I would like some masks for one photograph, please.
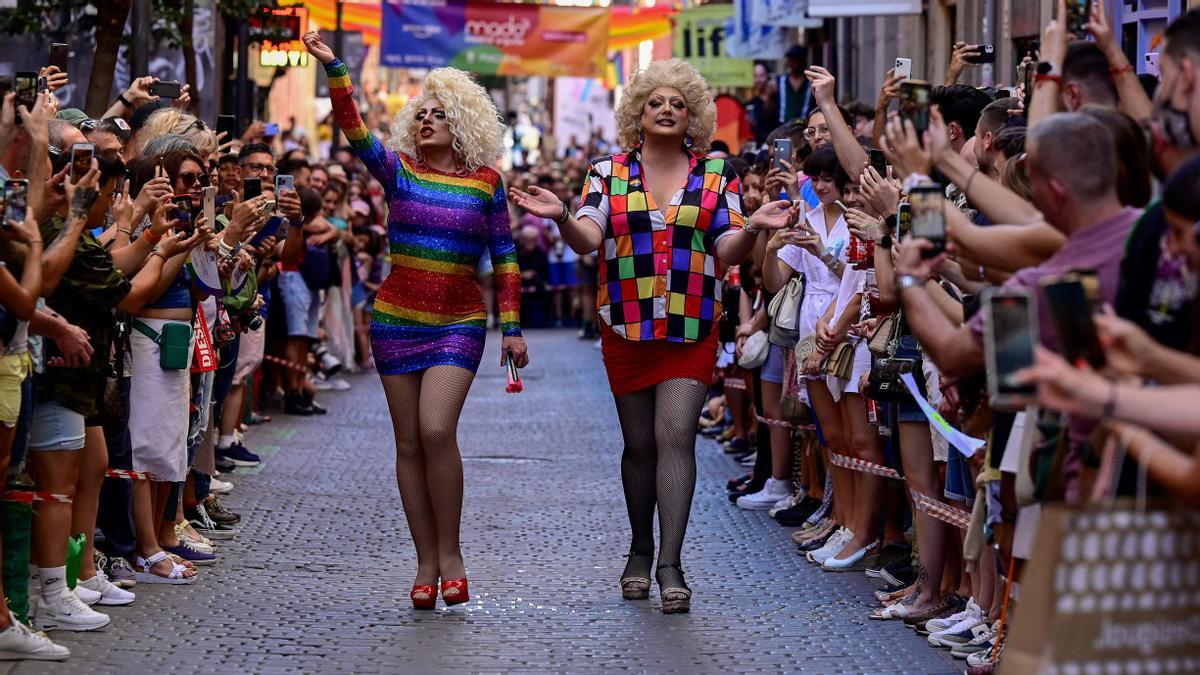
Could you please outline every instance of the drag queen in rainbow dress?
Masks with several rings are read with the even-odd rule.
[[[477,265],[485,253],[490,255],[494,270],[503,339],[500,365],[511,359],[520,368],[529,361],[519,325],[520,276],[501,176],[490,166],[501,157],[503,125],[488,93],[464,72],[450,68],[432,70],[425,79],[423,94],[411,99],[392,122],[392,149],[385,148],[366,127],[356,106],[347,69],[315,32],[304,35],[307,50],[325,66],[334,114],[352,149],[384,188],[387,201],[391,272],[378,292],[371,324],[371,348],[385,389],[394,426],[397,454],[397,481],[417,556],[418,570],[410,597],[415,608],[433,609],[439,590],[447,606],[470,599],[459,537],[463,491],[462,464],[456,438],[458,419],[484,350],[488,314],[476,278]]]

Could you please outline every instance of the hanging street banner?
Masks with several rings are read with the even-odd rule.
[[[752,15],[756,12],[753,6],[762,0],[735,0],[733,17],[726,20],[726,39],[725,52],[727,56],[738,58],[761,59],[782,59],[788,47],[787,29],[762,22],[755,21]]]
[[[716,5],[702,5],[684,10],[676,15],[673,36],[673,56],[686,60],[696,67],[710,87],[731,87],[751,85],[753,80],[753,59],[726,57],[726,22],[734,18],[734,6],[730,4]]]
[[[449,66],[484,75],[516,75],[604,77],[609,26],[607,8],[584,8],[458,0],[388,0],[383,4],[381,65],[390,67],[433,68]]]

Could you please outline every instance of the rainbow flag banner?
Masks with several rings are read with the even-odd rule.
[[[457,0],[386,0],[382,8],[381,66],[427,68],[451,66],[480,74],[604,77],[609,33],[609,21],[607,8],[584,8]]]

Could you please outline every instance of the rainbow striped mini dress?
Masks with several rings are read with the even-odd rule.
[[[519,337],[520,277],[501,175],[485,166],[465,176],[447,174],[419,164],[405,154],[387,150],[363,123],[352,95],[353,91],[344,65],[336,59],[326,65],[334,113],[354,152],[383,186],[389,207],[388,230],[391,270],[376,296],[371,326],[371,343],[377,370],[383,376],[422,371],[434,366],[449,365],[475,371],[481,362],[487,326],[487,313],[476,277],[477,265],[485,253],[491,256],[503,335]]]

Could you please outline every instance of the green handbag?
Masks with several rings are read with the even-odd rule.
[[[160,367],[164,370],[183,370],[188,368],[192,349],[192,338],[193,328],[189,323],[171,322],[164,324],[161,335],[146,324],[135,318],[132,322],[133,327],[156,343],[160,349]]]

